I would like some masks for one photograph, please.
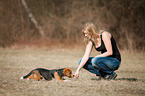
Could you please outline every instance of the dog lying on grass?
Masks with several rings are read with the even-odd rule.
[[[53,78],[60,81],[64,81],[62,77],[66,77],[64,76],[71,78],[73,78],[74,77],[70,68],[55,69],[51,70],[46,69],[42,68],[37,68],[33,70],[30,72],[30,73],[25,76],[24,76],[19,79],[28,79],[26,80],[32,79],[37,81],[42,80],[48,80],[49,81],[53,79]]]

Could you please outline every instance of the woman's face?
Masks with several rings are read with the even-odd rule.
[[[84,31],[84,36],[89,38],[90,40],[91,38],[91,37],[87,31]]]

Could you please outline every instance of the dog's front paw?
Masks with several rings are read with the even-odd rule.
[[[69,80],[64,80],[64,82],[67,82],[71,80]]]

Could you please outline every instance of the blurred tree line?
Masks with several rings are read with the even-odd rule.
[[[41,26],[43,31],[44,31],[45,37],[41,36],[38,29],[36,29],[34,25],[31,21],[24,7],[22,4],[21,0],[0,0],[0,47],[6,47],[11,46],[18,43],[29,43],[32,41],[37,41],[41,43],[43,42],[50,43],[63,43],[82,44],[82,35],[81,31],[85,23],[90,22],[94,23],[98,29],[104,29],[108,30],[112,34],[113,34],[120,48],[120,49],[139,50],[145,50],[145,42],[144,38],[145,34],[145,0],[26,0],[26,2],[35,19],[37,20],[39,25]],[[42,37],[44,40],[41,41]]]

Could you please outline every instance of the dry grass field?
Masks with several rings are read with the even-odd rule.
[[[56,80],[50,81],[42,81],[24,80],[20,80],[20,77],[25,75],[33,69],[37,67],[43,67],[51,69],[58,68],[68,67],[72,69],[72,70],[74,74],[78,66],[78,61],[83,55],[83,50],[79,50],[73,49],[74,50],[62,49],[62,48],[58,50],[52,49],[29,49],[25,48],[27,49],[0,49],[0,96],[145,96],[145,53],[141,53],[135,52],[136,53],[131,53],[127,51],[121,51],[122,57],[122,63],[120,67],[116,72],[119,76],[114,80],[106,81],[108,80],[99,80],[101,81],[96,80],[96,76],[95,75],[90,73],[85,70],[81,70],[79,79],[73,79],[75,78],[70,79],[66,78],[70,81],[65,82],[57,81]],[[96,54],[95,52],[91,55],[93,56]]]

